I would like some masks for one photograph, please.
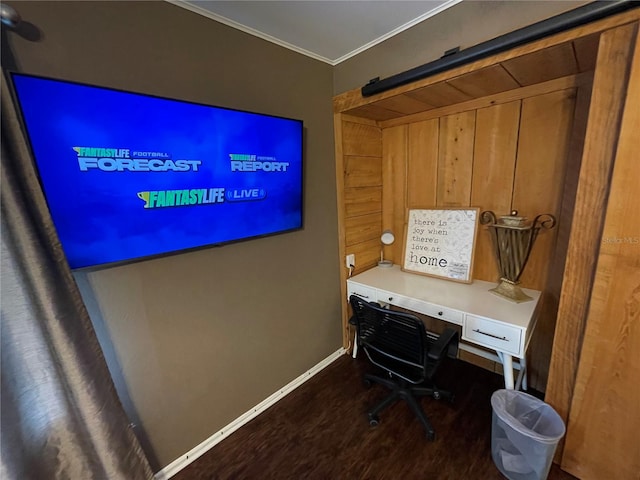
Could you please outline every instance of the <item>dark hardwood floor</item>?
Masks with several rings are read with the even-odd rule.
[[[354,360],[346,354],[262,414],[224,440],[175,476],[173,480],[204,479],[447,479],[455,480],[504,479],[492,462],[490,448],[492,410],[490,404],[491,393],[503,386],[501,376],[462,361],[450,361],[441,368],[438,380],[438,386],[454,391],[456,397],[453,404],[428,398],[422,399],[422,404],[436,432],[435,442],[428,442],[421,426],[404,402],[397,403],[380,413],[380,426],[370,428],[366,415],[368,409],[388,393],[383,387],[376,385],[367,390],[362,384],[362,375],[367,371],[376,371],[362,358]],[[554,464],[549,476],[549,480],[574,480]]]

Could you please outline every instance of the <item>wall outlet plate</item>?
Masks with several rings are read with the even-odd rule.
[[[346,256],[346,268],[355,267],[355,254],[349,254],[347,255]]]

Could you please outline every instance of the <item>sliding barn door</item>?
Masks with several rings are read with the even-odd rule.
[[[640,45],[636,37],[634,58],[631,68],[627,94],[611,183],[608,203],[577,376],[569,417],[565,447],[562,459],[562,468],[583,480],[599,479],[636,480],[640,478],[640,352],[640,159],[638,155],[638,140],[640,132]]]

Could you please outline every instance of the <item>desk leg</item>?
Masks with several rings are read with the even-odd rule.
[[[523,391],[526,391],[528,387],[527,382],[527,372],[526,357],[519,360],[520,365],[520,369],[516,383],[516,390],[520,390],[521,386]]]
[[[352,352],[352,358],[354,358],[354,360],[357,356],[357,344],[358,346],[357,339],[357,330],[354,335],[354,340]]]
[[[514,389],[514,385],[513,366],[512,356],[501,351],[499,355],[502,360],[503,366],[505,385],[505,389]]]

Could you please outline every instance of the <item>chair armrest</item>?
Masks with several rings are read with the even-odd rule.
[[[458,336],[458,331],[448,328],[447,327],[434,343],[431,344],[428,353],[428,358],[435,361],[441,360],[446,355],[452,358],[457,358],[458,345],[459,341]]]

